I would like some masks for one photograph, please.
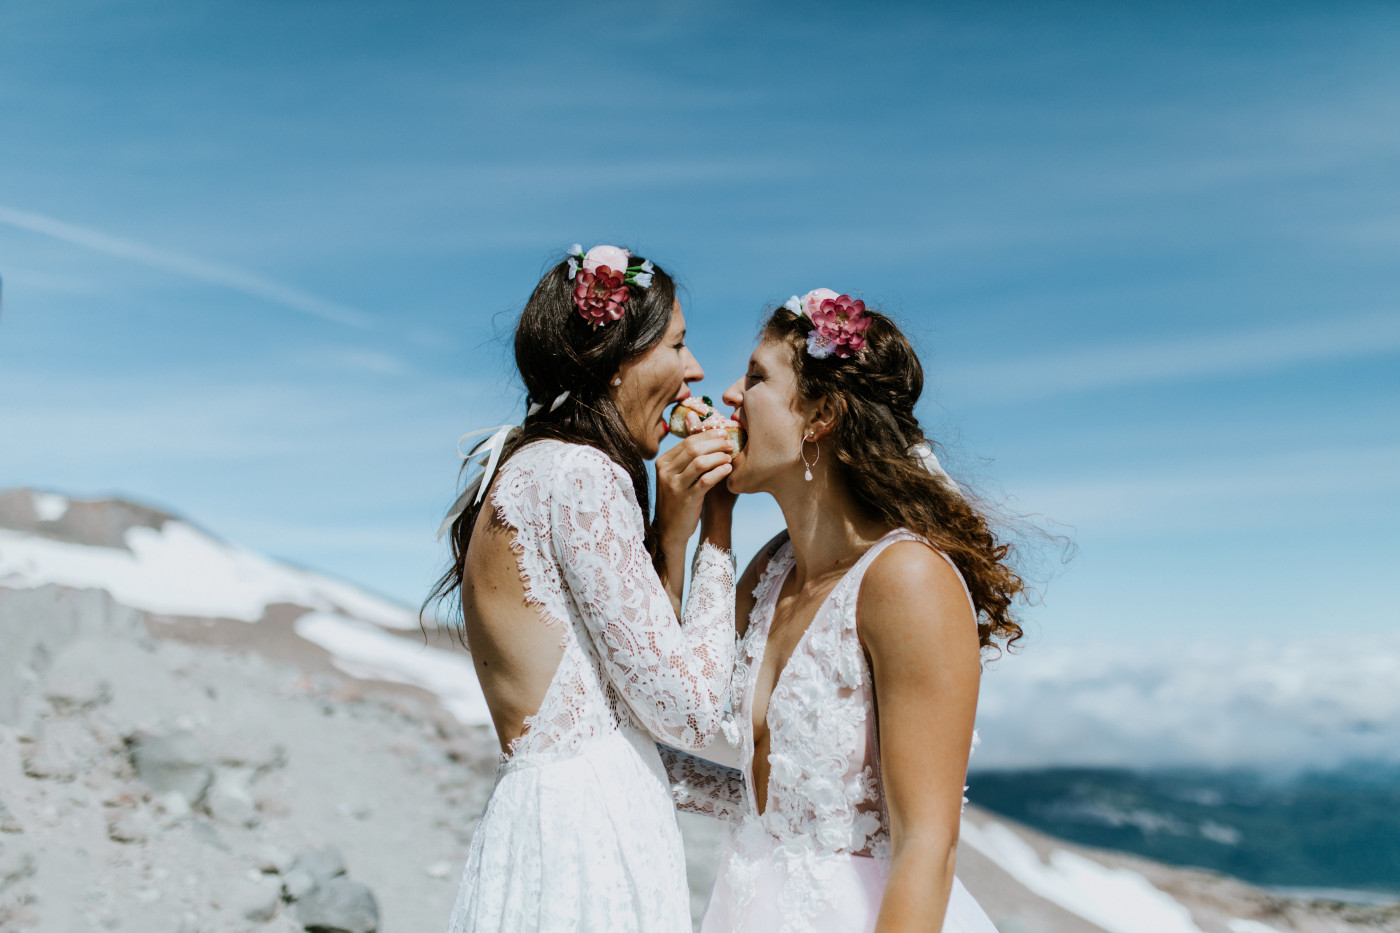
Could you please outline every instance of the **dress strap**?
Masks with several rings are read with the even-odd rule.
[[[885,548],[900,541],[918,541],[930,547],[937,554],[946,561],[957,577],[975,619],[977,615],[976,607],[961,571],[946,553],[934,547],[922,536],[902,526],[889,532],[873,544],[851,569],[839,585],[848,588],[843,601],[843,621],[848,628],[854,629],[856,624],[855,612],[858,592],[864,576],[869,567]]]

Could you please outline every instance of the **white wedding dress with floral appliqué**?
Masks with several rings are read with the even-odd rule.
[[[704,747],[718,730],[734,653],[734,564],[728,552],[703,544],[696,554],[684,620],[680,625],[644,544],[643,517],[627,473],[597,449],[545,439],[523,447],[503,466],[491,498],[498,518],[515,532],[514,542],[527,599],[559,630],[564,653],[538,711],[498,766],[496,782],[473,838],[448,933],[691,933],[683,848],[668,780],[652,737],[690,750]]]
[[[734,821],[722,855],[716,882],[701,925],[701,933],[867,933],[874,929],[888,873],[890,854],[889,821],[882,790],[872,676],[856,630],[856,609],[861,581],[869,565],[890,543],[924,540],[906,529],[896,529],[874,544],[837,584],[818,611],[777,680],[768,707],[770,773],[766,809],[760,814],[753,788],[753,691],[781,586],[795,564],[790,541],[774,554],[755,590],[755,604],[739,650],[731,691],[732,713],[724,722],[725,735],[739,750],[741,770],[728,769],[670,750],[664,751],[678,807]],[[942,933],[997,933],[994,924],[955,878]]]

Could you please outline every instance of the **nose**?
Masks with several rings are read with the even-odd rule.
[[[700,365],[687,346],[684,352],[684,361],[685,365],[683,378],[685,382],[695,382],[704,379],[704,372]]]
[[[723,392],[722,401],[736,409],[742,406],[744,398],[742,389],[743,377],[740,377]]]

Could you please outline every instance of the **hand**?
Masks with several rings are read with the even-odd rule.
[[[717,489],[732,471],[733,450],[726,431],[722,428],[691,435],[663,454],[656,461],[657,497],[654,526],[668,555],[678,553],[683,558],[686,544],[700,520],[703,509],[707,519],[726,520],[732,510],[735,497],[725,488]]]

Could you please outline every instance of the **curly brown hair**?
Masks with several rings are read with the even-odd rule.
[[[1009,649],[1024,633],[1012,613],[1013,601],[1025,590],[1022,579],[1010,564],[1013,546],[998,541],[985,515],[969,496],[931,474],[911,449],[924,442],[931,445],[913,412],[925,382],[922,367],[909,341],[890,318],[878,311],[867,310],[871,320],[864,349],[848,358],[812,356],[806,349],[812,321],[782,306],[773,312],[763,327],[762,337],[787,343],[800,394],[805,400],[828,399],[838,414],[829,441],[842,478],[860,506],[873,519],[890,526],[908,528],[948,555],[965,579],[976,609],[981,647],[994,648],[997,641]]]

